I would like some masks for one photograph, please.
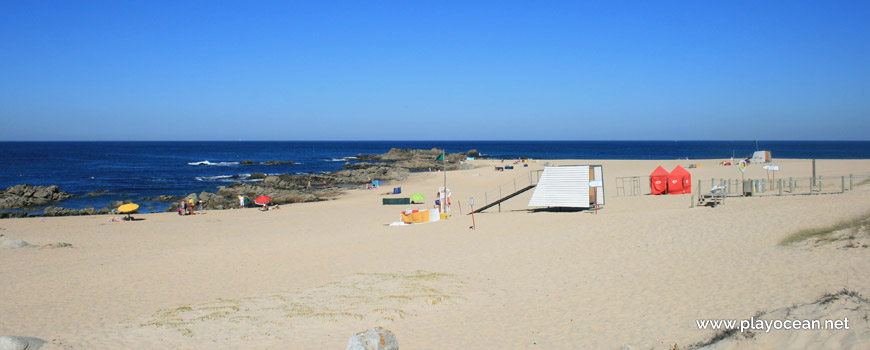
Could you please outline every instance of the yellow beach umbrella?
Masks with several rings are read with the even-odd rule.
[[[118,211],[122,213],[127,213],[132,212],[138,209],[140,205],[136,204],[130,203],[129,204],[125,204],[118,207]]]

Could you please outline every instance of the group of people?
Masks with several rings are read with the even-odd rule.
[[[178,214],[183,216],[186,215],[195,215],[195,206],[197,211],[203,211],[203,204],[204,204],[202,200],[196,201],[192,198],[181,199],[178,210]]]
[[[127,216],[119,217],[113,217],[108,219],[107,221],[110,222],[117,222],[132,221],[137,220],[132,217],[133,216],[128,215]]]

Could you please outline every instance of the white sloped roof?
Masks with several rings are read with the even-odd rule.
[[[565,166],[561,167],[546,167],[535,189],[529,204],[532,207],[574,207],[587,208],[590,206],[589,199],[589,166]]]

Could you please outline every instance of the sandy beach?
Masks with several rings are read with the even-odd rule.
[[[700,164],[690,171],[695,182],[712,178],[741,178],[738,168],[717,165],[723,159],[707,160],[539,160],[513,170],[493,171],[500,161],[474,160],[475,169],[447,172],[447,183],[453,194],[452,218],[432,223],[393,227],[405,208],[433,208],[432,196],[444,182],[443,173],[415,173],[407,180],[388,187],[402,187],[403,194],[422,193],[427,197],[424,205],[400,206],[380,205],[385,190],[351,190],[336,200],[288,205],[266,213],[253,209],[211,211],[183,218],[173,213],[137,215],[136,222],[108,222],[109,216],[0,219],[0,235],[37,245],[66,242],[73,248],[42,249],[26,248],[0,250],[0,334],[38,337],[51,342],[48,347],[66,349],[343,349],[352,334],[380,325],[392,331],[403,349],[465,348],[618,349],[625,344],[637,344],[637,349],[683,347],[710,338],[714,331],[697,329],[697,319],[746,319],[758,313],[815,301],[824,294],[846,289],[870,297],[869,248],[841,249],[842,244],[782,246],[779,241],[798,230],[828,225],[870,212],[870,185],[856,180],[852,190],[834,194],[729,198],[723,206],[690,208],[692,195],[648,196],[616,196],[616,177],[646,176],[659,165],[671,171],[676,165]],[[472,195],[480,207],[483,193],[545,166],[600,164],[604,166],[606,205],[596,214],[592,211],[570,212],[528,211],[532,190],[476,216],[474,231],[467,201]],[[778,344],[793,348],[869,348],[870,330],[866,318],[849,331],[778,331],[770,334],[783,339]],[[816,160],[817,176],[870,175],[870,160]],[[810,159],[776,159],[778,178],[809,177],[812,171]],[[745,178],[766,179],[766,172],[757,164],[746,170]],[[758,348],[749,343],[735,347]],[[815,315],[823,319],[841,315]]]

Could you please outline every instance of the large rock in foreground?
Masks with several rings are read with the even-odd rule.
[[[23,184],[10,187],[0,194],[0,209],[20,208],[46,205],[69,198],[76,196],[59,190],[58,186],[32,186],[28,184]]]
[[[398,350],[399,348],[397,339],[392,332],[382,327],[377,327],[366,331],[358,333],[350,338],[346,347],[346,350]]]
[[[41,347],[48,342],[38,338],[29,337],[9,336],[2,336],[0,339],[0,350],[33,350],[41,348]]]

